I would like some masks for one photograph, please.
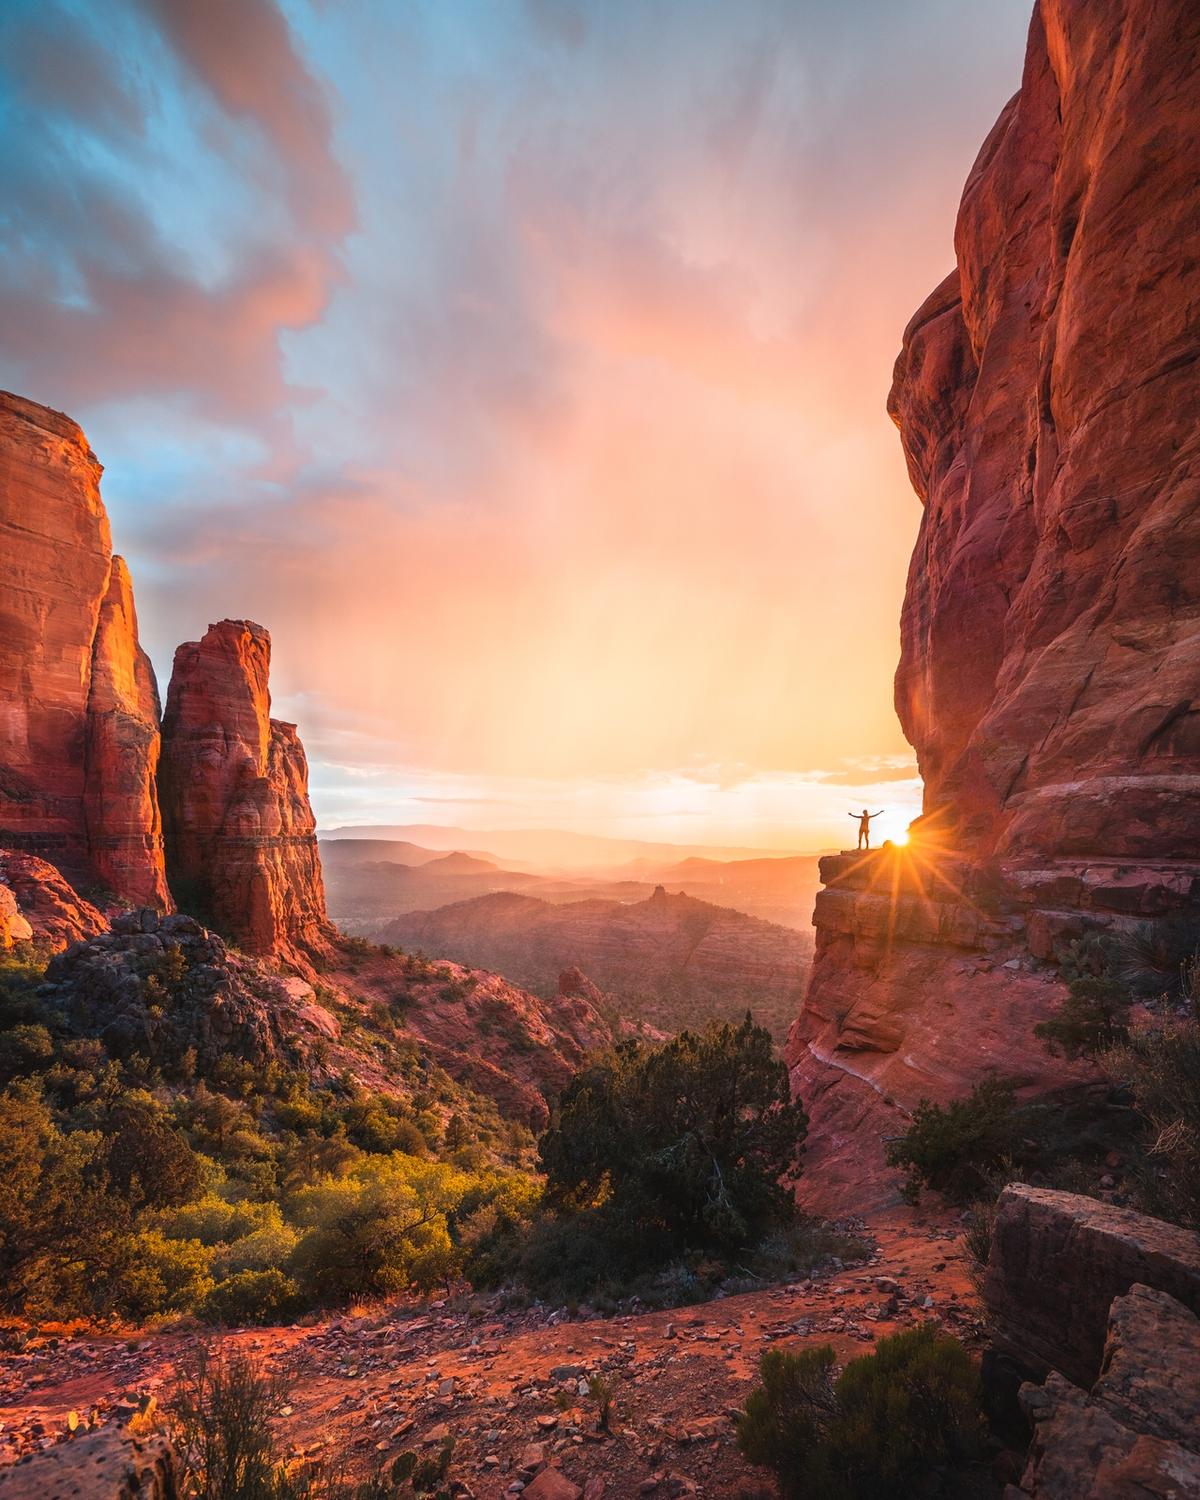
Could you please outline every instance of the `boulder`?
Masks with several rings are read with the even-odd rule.
[[[1052,1374],[1042,1387],[1027,1386],[1022,1389],[1022,1403],[1033,1425],[1034,1435],[1019,1493],[1041,1500],[1183,1500],[1200,1495],[1200,1456],[1177,1443],[1126,1427],[1060,1375]]]
[[[1092,1398],[1123,1423],[1140,1431],[1200,1452],[1200,1318],[1166,1293],[1136,1283],[1126,1295],[1115,1299],[1110,1310],[1108,1333],[1101,1373],[1092,1390]]]
[[[28,920],[21,913],[14,893],[7,884],[0,884],[0,950],[11,948],[16,944],[31,939],[34,931]]]
[[[999,1347],[1035,1376],[1056,1369],[1081,1387],[1090,1388],[1100,1375],[1113,1300],[1125,1297],[1135,1285],[1166,1294],[1192,1313],[1200,1313],[1200,1235],[1136,1212],[1074,1194],[1016,1184],[1006,1187],[999,1200],[983,1289]],[[1112,1390],[1124,1379],[1127,1315],[1121,1311],[1109,1359],[1116,1361]]]
[[[523,1500],[579,1500],[583,1493],[581,1488],[569,1480],[557,1469],[546,1467],[538,1475],[522,1492]]]
[[[33,939],[54,949],[91,938],[107,929],[107,920],[101,911],[79,895],[64,878],[56,866],[34,855],[0,848],[0,884],[10,891],[17,907],[18,919],[12,934],[15,940],[32,935]]]
[[[1019,1399],[1035,1430],[1019,1492],[1045,1500],[1071,1500],[1084,1496],[1102,1500],[1141,1500],[1159,1496],[1169,1500],[1200,1494],[1200,1320],[1167,1294],[1137,1284],[1112,1304],[1101,1376],[1088,1394],[1054,1371],[1041,1386],[1023,1385]]]
[[[177,1500],[179,1473],[174,1454],[165,1438],[159,1435],[135,1436],[120,1428],[110,1427],[78,1436],[23,1459],[7,1469],[0,1469],[0,1496],[5,1500],[144,1500]]]

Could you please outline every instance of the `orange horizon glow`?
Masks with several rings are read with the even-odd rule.
[[[873,835],[896,842],[921,807],[921,783],[891,706],[901,598],[920,511],[885,403],[904,324],[952,265],[955,209],[977,148],[1019,80],[1029,0],[989,4],[669,0],[648,7],[540,0],[498,5],[227,4],[216,28],[186,5],[119,0],[74,12],[68,49],[53,7],[11,0],[0,77],[13,142],[9,213],[21,230],[5,259],[0,383],[79,419],[101,461],[115,544],[131,565],[144,641],[165,689],[175,647],[223,617],[255,619],[272,632],[274,713],[299,725],[319,823],[558,828],[662,841],[786,850],[844,849],[854,808],[884,809]]]

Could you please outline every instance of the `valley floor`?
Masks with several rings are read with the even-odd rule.
[[[294,1457],[348,1457],[366,1473],[409,1447],[432,1450],[448,1432],[456,1442],[452,1476],[465,1480],[478,1500],[499,1500],[546,1461],[579,1487],[599,1475],[607,1500],[643,1494],[725,1496],[748,1471],[737,1452],[730,1417],[754,1383],[760,1353],[772,1344],[833,1344],[840,1362],[869,1351],[879,1336],[932,1318],[973,1346],[980,1341],[979,1308],[957,1218],[897,1208],[868,1222],[865,1230],[877,1249],[868,1263],[808,1281],[667,1311],[607,1318],[565,1318],[540,1309],[492,1311],[477,1299],[392,1303],[307,1326],[232,1332],[220,1336],[289,1378],[292,1390],[280,1414],[280,1427]],[[197,1333],[57,1337],[44,1330],[19,1352],[0,1355],[0,1464],[62,1439],[73,1411],[82,1419],[122,1420],[141,1398],[169,1395],[174,1363],[197,1343]],[[579,1380],[601,1371],[614,1387],[611,1437],[596,1432],[596,1403],[576,1390]]]

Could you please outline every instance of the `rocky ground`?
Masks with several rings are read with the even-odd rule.
[[[350,1458],[365,1472],[411,1447],[431,1452],[447,1434],[456,1440],[453,1473],[478,1500],[525,1493],[534,1499],[575,1495],[591,1481],[587,1497],[727,1495],[747,1470],[736,1451],[731,1418],[753,1384],[759,1355],[769,1345],[832,1343],[842,1362],[868,1351],[882,1335],[932,1318],[971,1344],[980,1338],[979,1307],[956,1219],[896,1209],[867,1226],[876,1250],[866,1263],[792,1284],[676,1310],[602,1318],[537,1309],[503,1310],[499,1303],[460,1298],[381,1305],[306,1326],[230,1332],[221,1337],[288,1379],[290,1391],[278,1414],[282,1435],[295,1458]],[[39,1448],[70,1440],[71,1427],[125,1421],[139,1408],[170,1395],[173,1367],[204,1335],[190,1329],[131,1335],[43,1329],[0,1358],[0,1466]],[[603,1374],[614,1392],[610,1433],[602,1433],[588,1379]]]

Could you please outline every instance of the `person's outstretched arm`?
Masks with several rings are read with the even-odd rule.
[[[878,812],[871,814],[871,817],[877,817],[882,815],[885,810],[880,809]]]

